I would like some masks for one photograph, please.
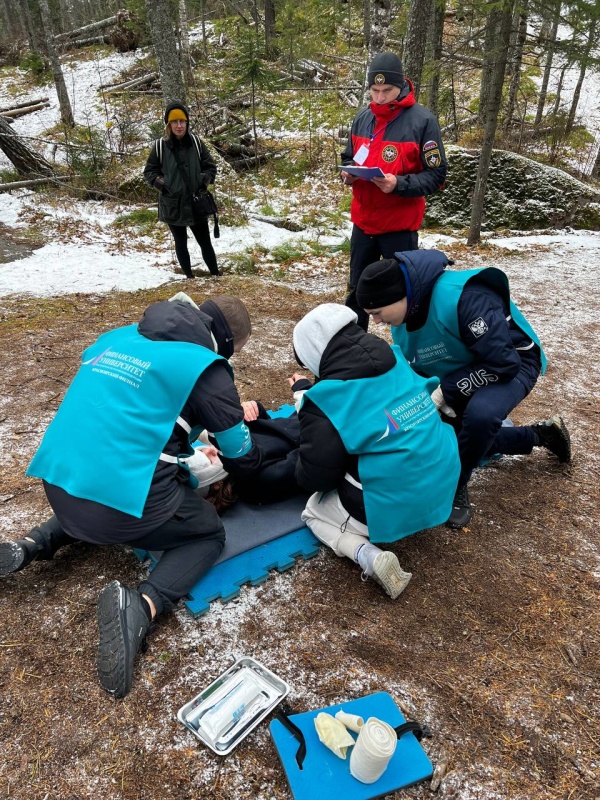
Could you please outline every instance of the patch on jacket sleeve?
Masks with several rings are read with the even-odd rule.
[[[423,155],[426,165],[430,168],[435,168],[441,165],[442,161],[438,143],[432,140],[428,140],[423,146]]]
[[[475,320],[469,323],[468,326],[471,331],[476,338],[479,338],[485,334],[488,330],[488,326],[483,318],[480,317]]]

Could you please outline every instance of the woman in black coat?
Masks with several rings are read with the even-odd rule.
[[[143,174],[145,180],[159,192],[158,213],[159,219],[167,224],[174,238],[177,259],[187,278],[194,278],[187,243],[187,226],[191,230],[201,249],[203,259],[212,275],[220,275],[217,261],[210,237],[208,217],[194,218],[192,207],[192,195],[206,190],[209,184],[213,184],[216,176],[216,166],[205,144],[196,136],[189,133],[189,111],[183,103],[174,102],[167,107],[164,117],[166,125],[164,138],[157,140],[150,153]]]

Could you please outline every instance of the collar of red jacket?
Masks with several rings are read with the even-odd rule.
[[[376,118],[377,126],[382,123],[387,123],[401,111],[415,104],[416,100],[414,94],[414,88],[412,82],[406,78],[406,83],[408,87],[408,92],[402,96],[405,90],[403,89],[399,98],[387,104],[380,105],[373,102],[370,103],[370,109]]]

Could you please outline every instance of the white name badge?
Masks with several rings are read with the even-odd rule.
[[[369,154],[369,149],[363,144],[354,155],[353,159],[355,163],[361,166],[364,164]]]

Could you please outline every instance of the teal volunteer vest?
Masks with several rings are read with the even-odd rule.
[[[83,353],[81,365],[42,441],[27,471],[27,475],[43,479],[76,497],[94,501],[139,518],[142,514],[158,459],[173,430],[176,421],[198,378],[207,367],[221,357],[203,346],[185,342],[152,341],[139,334],[135,324],[105,333]]]
[[[460,470],[456,437],[452,428],[441,422],[430,394],[438,383],[417,376],[406,362],[398,347],[392,346],[397,360],[396,366],[385,374],[376,377],[351,380],[323,380],[307,391],[305,395],[319,407],[336,428],[347,451],[358,456],[358,468],[363,491],[369,536],[373,542],[390,542],[444,522],[450,514]]]
[[[444,377],[460,367],[466,366],[474,361],[474,357],[460,339],[458,321],[458,305],[461,294],[468,280],[477,275],[484,277],[487,284],[510,302],[511,317],[518,327],[540,347],[542,369],[544,375],[547,361],[539,339],[532,327],[510,298],[508,277],[498,268],[485,268],[465,271],[445,271],[436,282],[432,293],[430,308],[426,323],[416,331],[408,332],[405,325],[392,326],[392,337],[414,369],[428,376]]]

